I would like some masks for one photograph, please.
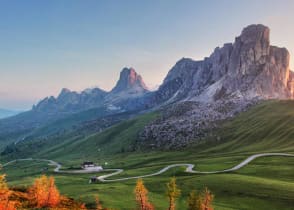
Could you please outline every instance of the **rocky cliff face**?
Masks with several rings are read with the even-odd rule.
[[[210,56],[201,61],[194,61],[191,59],[184,58],[177,62],[175,66],[171,69],[158,91],[149,96],[153,105],[158,103],[169,104],[174,104],[163,109],[163,117],[146,126],[139,136],[138,145],[152,145],[152,147],[169,148],[180,147],[192,142],[196,142],[209,135],[214,128],[218,127],[218,123],[228,118],[233,117],[238,113],[243,111],[260,100],[267,99],[289,99],[293,98],[294,73],[289,70],[289,52],[284,48],[275,47],[270,45],[270,31],[268,27],[261,25],[250,25],[243,30],[240,36],[236,37],[234,43],[229,43],[220,48],[216,48]]]
[[[50,97],[45,99],[34,108],[37,110],[53,110],[57,111],[68,110],[80,110],[99,106],[103,105],[117,108],[124,110],[147,109],[171,103],[185,101],[193,101],[205,103],[211,103],[220,100],[242,99],[246,100],[255,99],[267,99],[271,98],[282,99],[293,97],[294,83],[294,75],[289,68],[289,52],[284,48],[280,48],[270,45],[270,31],[268,27],[261,25],[250,25],[243,30],[240,36],[236,37],[234,43],[224,44],[222,48],[217,47],[211,55],[203,60],[197,61],[186,58],[180,59],[170,71],[157,91],[150,93],[147,88],[141,76],[132,68],[125,68],[121,71],[119,80],[114,88],[109,93],[95,88],[92,92],[85,91],[80,94],[64,89],[57,98]]]
[[[240,36],[236,37],[234,43],[225,44],[221,47],[217,47],[210,56],[199,61],[186,58],[180,59],[170,71],[157,91],[149,92],[140,75],[132,68],[125,68],[121,71],[119,80],[114,88],[109,93],[97,88],[84,90],[81,94],[64,88],[58,97],[47,97],[35,106],[31,112],[10,119],[10,127],[15,131],[15,124],[19,124],[25,130],[50,120],[55,120],[62,116],[97,107],[102,112],[109,112],[138,111],[156,109],[161,109],[164,114],[162,118],[146,126],[140,135],[139,144],[152,144],[161,147],[177,147],[202,138],[221,121],[230,117],[263,99],[288,99],[293,98],[294,88],[294,73],[289,70],[289,52],[284,48],[275,47],[270,45],[270,31],[268,27],[261,25],[250,25],[243,30]],[[7,121],[2,123],[2,130],[7,130]]]
[[[119,109],[123,110],[128,109],[135,109],[139,108],[134,100],[142,96],[149,91],[148,90],[141,76],[132,68],[125,68],[120,72],[120,77],[115,87],[109,92],[107,92],[98,88],[88,89],[85,90],[80,93],[63,88],[60,93],[56,98],[52,96],[44,99],[35,106],[34,105],[33,111],[41,112],[56,113],[73,113],[93,108],[104,106],[117,111]]]
[[[112,90],[111,93],[115,94],[119,93],[124,92],[139,94],[149,91],[143,80],[141,76],[132,68],[125,68],[121,71],[120,76],[120,77],[116,85]]]
[[[147,87],[144,82],[141,76],[132,68],[125,68],[121,71],[119,79],[116,85],[110,92],[107,96],[105,100],[105,104],[109,105],[107,106],[112,106],[120,108],[122,110],[132,110],[141,109],[142,107],[140,101],[140,100],[145,94],[149,92]]]
[[[257,97],[261,99],[276,98],[280,99],[293,97],[292,73],[289,68],[289,52],[284,48],[275,47],[270,45],[270,31],[268,27],[261,25],[250,25],[243,30],[240,36],[238,36],[233,44],[229,43],[220,48],[215,49],[211,56],[201,61],[194,61],[190,59],[182,59],[171,69],[160,88],[159,92],[167,87],[169,91],[168,95],[170,95],[169,100],[176,101],[182,100],[210,102],[225,98],[233,98],[235,97],[248,99]]]
[[[103,101],[107,93],[107,92],[104,91],[98,88],[89,89],[81,92],[82,93],[78,93],[74,91],[70,91],[69,89],[63,88],[57,98],[56,98],[52,96],[44,99],[35,106],[33,107],[33,111],[39,112],[58,113],[72,113],[89,109],[96,107],[97,107],[102,104]]]

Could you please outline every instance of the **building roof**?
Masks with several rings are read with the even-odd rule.
[[[81,165],[90,165],[94,164],[94,163],[90,161],[86,161]]]

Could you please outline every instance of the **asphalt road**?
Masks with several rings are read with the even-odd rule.
[[[273,156],[275,156],[294,157],[294,155],[293,154],[281,153],[260,153],[262,154],[258,154],[252,155],[247,158],[237,165],[231,168],[222,170],[214,171],[197,171],[193,170],[193,169],[195,165],[186,163],[180,164],[175,164],[169,165],[154,173],[149,174],[145,175],[129,177],[113,179],[107,179],[113,176],[118,175],[124,171],[123,169],[104,169],[103,172],[111,172],[110,174],[98,176],[97,179],[102,182],[109,182],[126,181],[126,180],[142,178],[150,177],[159,175],[167,171],[172,168],[179,167],[186,167],[186,168],[185,172],[193,174],[215,174],[231,172],[238,170],[243,167],[250,163],[252,161],[260,157]],[[61,170],[62,165],[52,160],[44,159],[38,159],[28,158],[26,159],[17,159],[9,162],[2,165],[2,167],[6,167],[7,165],[12,164],[18,161],[44,161],[49,163],[49,165],[55,166],[54,171],[54,172],[59,173],[77,174],[88,173],[94,173],[99,171],[91,170]]]

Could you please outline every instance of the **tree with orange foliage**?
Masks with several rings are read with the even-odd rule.
[[[209,188],[205,188],[203,192],[201,194],[201,210],[213,210],[214,208],[212,207],[212,203],[214,196],[208,189]]]
[[[154,210],[154,206],[149,202],[148,197],[148,191],[145,187],[143,182],[142,179],[138,179],[136,185],[135,189],[134,191],[138,208],[138,209],[143,210]]]
[[[174,176],[167,185],[167,195],[169,199],[169,206],[168,210],[175,210],[176,208],[176,199],[180,196],[181,192],[177,187],[176,183],[176,179]]]
[[[48,195],[47,202],[49,207],[54,207],[58,205],[60,201],[60,194],[55,184],[55,181],[53,177],[50,177],[48,181],[49,181],[48,191]]]
[[[16,210],[15,204],[17,204],[14,202],[9,200],[9,197],[11,193],[6,183],[5,176],[6,175],[0,175],[0,209],[3,210]]]
[[[95,197],[96,206],[96,210],[103,210],[103,209],[102,205],[98,196]]]
[[[56,186],[55,187],[55,182],[53,177],[47,178],[47,176],[43,175],[41,177],[36,179],[33,185],[29,190],[29,195],[31,202],[32,205],[38,207],[36,208],[49,207],[57,207],[60,202],[60,195],[58,190]]]
[[[201,196],[195,192],[197,191],[195,190],[194,190],[190,192],[188,199],[188,210],[201,210]]]

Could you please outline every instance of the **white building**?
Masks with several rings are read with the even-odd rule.
[[[82,169],[89,171],[93,171],[98,172],[96,171],[101,171],[103,170],[102,166],[98,166],[93,163],[94,162],[87,161],[85,162],[81,165]]]

